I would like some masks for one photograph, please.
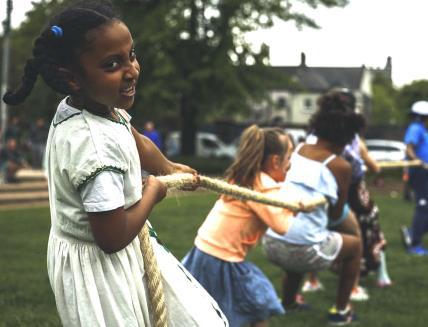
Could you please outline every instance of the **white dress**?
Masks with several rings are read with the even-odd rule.
[[[54,294],[59,315],[64,326],[153,326],[153,318],[151,312],[143,259],[140,251],[138,238],[134,239],[127,247],[113,254],[107,254],[98,247],[94,240],[83,204],[81,194],[82,189],[99,174],[106,171],[123,174],[123,193],[126,209],[140,200],[142,192],[141,174],[139,157],[126,112],[118,110],[121,115],[121,123],[94,115],[85,110],[80,111],[68,105],[64,99],[59,106],[50,128],[46,152],[51,218],[51,228],[48,245],[47,261],[49,278]],[[217,304],[181,264],[152,237],[151,239],[163,279],[169,326],[229,326]]]

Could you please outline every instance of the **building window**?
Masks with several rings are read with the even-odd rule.
[[[305,98],[304,101],[304,106],[303,106],[305,111],[312,111],[313,109],[313,100],[310,98]]]
[[[286,108],[287,106],[287,102],[286,98],[282,97],[279,97],[277,100],[277,104],[278,108],[283,109],[281,108]]]

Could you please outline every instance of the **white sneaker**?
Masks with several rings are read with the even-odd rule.
[[[315,292],[321,291],[324,290],[324,286],[318,281],[314,283],[313,283],[308,280],[306,280],[303,285],[302,288],[302,293]]]
[[[359,286],[355,288],[354,287],[351,293],[350,300],[353,301],[366,301],[370,298],[366,289],[360,286]]]
[[[385,279],[378,279],[377,281],[377,285],[379,288],[383,288],[390,287],[392,285],[392,281],[388,278],[383,278]]]

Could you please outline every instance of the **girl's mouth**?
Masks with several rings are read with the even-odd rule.
[[[131,97],[135,95],[135,85],[131,86],[130,86],[124,89],[122,89],[120,90],[120,94],[124,96]]]

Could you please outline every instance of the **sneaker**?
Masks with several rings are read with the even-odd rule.
[[[350,296],[350,300],[359,302],[366,301],[369,299],[369,294],[368,296],[367,290],[360,286],[354,288],[353,289]]]
[[[293,312],[309,310],[311,309],[311,305],[305,302],[304,297],[300,294],[296,294],[295,300],[292,304],[285,306],[284,307],[287,313]]]
[[[377,287],[382,288],[387,288],[393,285],[392,281],[389,279],[387,280],[378,280],[376,284],[377,284]]]
[[[301,290],[303,293],[316,292],[324,290],[324,286],[318,280],[314,282],[312,282],[308,280],[306,280],[302,287],[302,290]]]
[[[401,234],[401,238],[403,245],[407,251],[411,246],[411,238],[409,230],[406,226],[401,226],[400,229]]]
[[[328,319],[328,323],[331,325],[340,326],[349,324],[353,322],[357,321],[357,318],[351,307],[349,306],[344,310],[340,311],[336,309],[336,306],[334,306],[329,310]]]
[[[428,256],[428,250],[422,246],[420,244],[419,246],[415,246],[411,247],[408,249],[408,253],[411,254],[419,256]]]

